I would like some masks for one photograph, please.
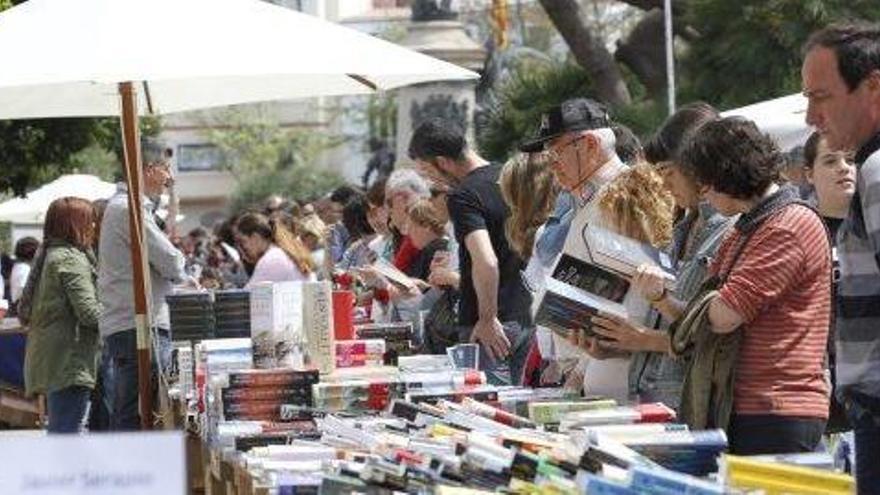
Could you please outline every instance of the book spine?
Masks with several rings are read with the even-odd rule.
[[[310,385],[302,387],[282,388],[266,387],[254,388],[232,389],[221,390],[221,394],[223,402],[246,401],[276,401],[283,400],[287,398],[297,398],[305,396],[310,397],[312,393]]]
[[[322,374],[329,374],[335,369],[335,354],[332,305],[332,295],[330,283],[324,282],[313,282],[304,284],[304,316],[303,321],[307,345],[311,361]]]
[[[558,423],[561,419],[563,414],[570,412],[611,408],[618,406],[615,400],[608,400],[586,401],[560,402],[537,402],[528,404],[528,408],[529,418],[536,423],[540,424],[553,423]]]
[[[310,385],[319,382],[318,370],[293,370],[273,371],[261,373],[252,372],[251,370],[231,372],[228,377],[228,388],[245,387],[270,387],[274,386],[291,387],[303,385]]]

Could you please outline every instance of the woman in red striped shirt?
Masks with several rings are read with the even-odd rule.
[[[830,318],[831,257],[828,238],[821,218],[799,199],[796,188],[776,185],[783,159],[776,145],[751,122],[738,118],[726,118],[707,124],[698,131],[682,156],[683,165],[692,171],[709,203],[725,216],[741,215],[734,228],[723,242],[710,269],[712,275],[725,275],[717,297],[709,304],[708,317],[713,333],[743,332],[734,368],[733,410],[728,429],[731,451],[743,455],[813,451],[819,443],[828,415],[828,392],[823,373],[823,363]]]

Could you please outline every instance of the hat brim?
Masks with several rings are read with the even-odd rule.
[[[519,147],[519,151],[526,153],[531,153],[543,151],[546,143],[564,134],[564,132],[561,132],[550,135],[544,136],[522,143]]]

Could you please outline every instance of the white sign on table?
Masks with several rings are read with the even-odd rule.
[[[180,432],[139,432],[78,435],[14,436],[0,438],[0,493],[7,495],[111,495],[183,495],[186,491],[186,469],[184,435]]]

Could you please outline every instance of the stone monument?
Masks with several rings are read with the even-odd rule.
[[[407,150],[412,132],[424,120],[437,117],[455,122],[467,130],[468,138],[473,142],[473,117],[475,106],[475,89],[477,80],[467,81],[451,81],[428,83],[401,88],[398,92],[397,105],[397,166],[412,166]],[[458,13],[451,9],[450,0],[413,0],[412,13],[405,40],[400,44],[419,52],[477,72],[482,70],[486,52],[484,48],[468,36],[463,25],[458,19]]]

